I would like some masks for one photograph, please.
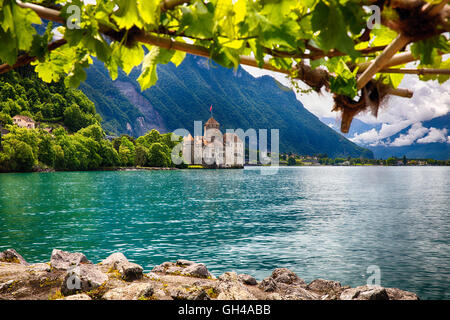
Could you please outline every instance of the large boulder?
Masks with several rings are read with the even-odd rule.
[[[238,277],[241,282],[247,285],[257,285],[257,281],[253,276],[246,274],[239,274]]]
[[[124,287],[115,288],[108,291],[104,294],[102,298],[108,300],[129,300],[148,299],[153,295],[154,291],[153,285],[148,283],[134,283],[128,285]]]
[[[100,270],[98,266],[91,264],[81,264],[68,270],[64,278],[61,288],[61,293],[65,295],[69,295],[78,293],[83,292],[88,292],[93,290],[101,286],[108,280],[108,276]]]
[[[102,265],[113,269],[118,271],[121,275],[124,280],[129,281],[140,279],[143,277],[143,267],[137,264],[130,262],[122,253],[118,252],[112,254],[107,258],[100,263]]]
[[[204,264],[186,260],[179,259],[176,263],[168,262],[164,262],[163,264],[156,266],[151,271],[155,273],[160,273],[174,275],[180,275],[193,277],[204,278],[214,278],[214,276],[209,272],[207,268]]]
[[[240,281],[238,275],[234,272],[227,272],[218,277],[220,282],[218,286],[219,295],[217,297],[218,300],[256,300],[256,298]]]
[[[76,252],[72,253],[56,249],[54,249],[51,255],[50,266],[55,269],[63,270],[67,270],[73,268],[82,264],[92,264],[86,257],[84,254]]]
[[[282,283],[290,285],[294,284],[297,285],[305,286],[306,288],[306,282],[302,279],[298,277],[295,273],[290,270],[286,268],[276,268],[272,273],[271,277],[274,281],[278,283]]]
[[[321,279],[317,279],[312,281],[312,282],[308,284],[307,289],[320,294],[326,294],[330,295],[338,293],[342,291],[343,289],[340,283],[340,282],[328,280]]]
[[[259,288],[266,292],[272,292],[278,289],[286,289],[290,286],[297,286],[306,287],[306,282],[302,279],[298,277],[295,273],[290,270],[286,268],[277,268],[272,272],[271,276],[265,279],[259,283]]]
[[[364,285],[366,286],[361,286],[354,288],[350,288],[343,291],[340,295],[340,300],[389,300],[389,297],[385,288],[378,286],[370,286]]]
[[[405,291],[395,288],[385,288],[390,300],[419,300],[419,298],[416,294],[411,292]]]
[[[171,298],[175,300],[209,300],[211,299],[209,295],[207,293],[204,288],[199,287],[195,286],[192,287],[188,286],[179,286],[169,290],[169,291]]]
[[[25,260],[16,250],[12,249],[8,249],[0,253],[0,261],[2,262],[15,263],[25,265],[29,265]]]
[[[319,296],[315,293],[306,289],[307,286],[305,281],[297,276],[295,273],[288,269],[284,268],[276,268],[272,273],[270,277],[266,278],[258,284],[258,288],[265,292],[275,292],[281,296],[283,300],[310,300],[319,299]]]
[[[264,279],[259,283],[258,288],[264,291],[265,292],[272,292],[276,291],[278,287],[276,282],[270,277]]]

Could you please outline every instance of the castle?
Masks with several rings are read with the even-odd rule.
[[[244,145],[239,136],[234,133],[227,133],[223,134],[220,130],[220,124],[212,117],[204,124],[204,135],[192,137],[190,134],[183,138],[183,158],[187,164],[196,164],[216,168],[242,168],[244,165]]]

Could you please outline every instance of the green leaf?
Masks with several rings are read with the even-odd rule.
[[[3,0],[3,1],[0,13],[0,39],[2,43],[0,47],[0,59],[12,66],[16,61],[19,50],[27,51],[31,48],[33,41],[33,37],[36,32],[32,24],[41,24],[41,20],[35,12],[30,9],[25,9],[18,6],[14,0]]]
[[[159,63],[166,64],[171,60],[175,53],[173,50],[168,50],[158,47],[154,46],[149,48],[149,53],[145,56],[142,64],[141,73],[137,80],[141,87],[142,92],[155,84],[158,80],[157,71],[157,66]]]
[[[342,58],[338,58],[336,63],[328,63],[329,68],[336,74],[336,77],[330,77],[330,88],[332,92],[339,94],[346,95],[352,98],[354,98],[357,94],[356,78],[356,74],[357,70],[352,73]],[[336,62],[336,60],[333,61]]]
[[[124,45],[120,46],[119,52],[121,61],[121,66],[125,73],[128,74],[131,72],[134,67],[140,65],[144,57],[144,51],[141,44],[136,44],[131,47],[128,47]]]
[[[181,51],[175,51],[171,60],[170,61],[177,67],[181,64],[184,59],[186,55],[186,53]]]
[[[329,1],[335,5],[331,6],[323,1],[320,1],[316,6],[312,13],[312,17],[311,22],[313,30],[320,32],[316,41],[320,48],[327,52],[333,49],[338,49],[343,52],[348,54],[352,57],[358,56],[358,53],[355,49],[353,40],[349,37],[344,18],[340,7],[333,1]]]
[[[211,4],[207,5],[203,4],[203,2],[196,0],[193,4],[187,7],[185,6],[181,7],[181,11],[182,15],[180,23],[180,30],[184,30],[184,32],[187,36],[191,36],[199,38],[210,38],[213,36],[214,20],[214,15],[213,11],[214,9]]]
[[[142,28],[143,24],[140,18],[139,12],[138,5],[137,1],[123,0],[115,0],[115,2],[119,8],[114,14],[112,18],[117,24],[119,28],[124,29],[130,29],[134,26],[139,27],[137,28]]]
[[[414,43],[411,47],[411,52],[416,58],[420,58],[421,64],[426,65],[432,65],[436,61],[435,56],[440,55],[437,51],[441,51],[442,53],[446,53],[450,52],[450,45],[447,39],[444,35],[439,35],[434,37],[427,39]]]
[[[159,23],[160,9],[160,0],[139,0],[138,2],[137,0],[137,5],[139,13],[143,21],[147,24],[154,26],[158,24]]]

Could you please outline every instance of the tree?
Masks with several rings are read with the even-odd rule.
[[[99,154],[102,160],[101,165],[103,167],[111,167],[115,166],[119,164],[119,156],[117,151],[112,147],[111,143],[106,140],[102,140],[100,143]]]
[[[6,167],[11,171],[31,171],[36,163],[36,159],[31,146],[24,142],[19,140],[13,139],[8,139],[3,145],[4,152],[7,164],[6,163]]]
[[[289,157],[288,160],[288,166],[294,166],[296,165],[296,161],[294,157]]]
[[[0,127],[3,126],[10,124],[10,125],[14,123],[13,122],[12,118],[8,113],[0,112]]]
[[[386,164],[390,166],[398,164],[397,163],[397,159],[395,157],[391,157],[386,160]]]
[[[159,132],[155,129],[152,129],[152,130],[148,132],[143,136],[139,137],[136,141],[137,144],[140,144],[145,146],[149,149],[151,145],[156,142],[160,142],[161,138],[161,136]]]
[[[96,123],[96,119],[92,115],[84,113],[77,104],[73,104],[64,111],[64,123],[70,131],[75,132],[79,131],[79,130],[92,124]]]
[[[44,134],[41,138],[39,144],[38,160],[44,164],[45,164],[51,167],[54,167],[56,156],[56,155],[53,138],[48,134]]]
[[[167,146],[164,146],[163,144],[156,142],[151,145],[149,149],[148,164],[151,167],[168,167],[170,164],[170,159],[168,155],[168,150]]]
[[[66,28],[67,9],[75,2],[61,2],[56,7],[51,0],[34,4],[12,1],[3,1],[1,10],[9,14],[0,14],[1,38],[4,45],[0,53],[0,60],[7,62],[0,67],[0,72],[6,72],[17,66],[33,63],[40,77],[48,82],[64,79],[66,85],[76,87],[86,78],[85,70],[95,57],[105,63],[111,77],[117,79],[120,67],[128,74],[137,66],[142,66],[138,80],[143,91],[157,82],[157,65],[172,62],[177,66],[181,63],[186,53],[209,57],[224,67],[236,68],[240,63],[287,74],[294,80],[301,80],[316,91],[326,90],[332,93],[335,104],[332,110],[342,112],[341,130],[346,133],[354,116],[371,108],[376,115],[377,108],[388,95],[411,97],[412,91],[397,88],[406,72],[419,75],[421,80],[435,79],[441,83],[449,79],[449,61],[441,57],[449,51],[447,1],[416,1],[310,0],[306,1],[288,0],[269,1],[225,0],[171,0],[133,1],[113,0],[92,2],[75,1],[81,12],[81,21],[91,21],[72,28]],[[38,35],[32,25],[41,23],[40,17],[60,23],[59,31],[64,37],[52,42],[51,24],[44,35]],[[375,30],[369,23],[373,17],[368,5],[376,3],[379,7],[381,25]],[[417,60],[421,61],[417,69],[404,69],[402,65]],[[422,26],[426,20],[426,29]]]
[[[99,142],[104,138],[105,134],[101,126],[97,123],[92,125],[91,125],[78,131],[78,133],[86,137],[89,137]]]
[[[137,166],[139,166],[143,167],[147,165],[149,156],[149,149],[144,146],[140,145],[138,145],[135,150],[136,151],[135,164]]]
[[[405,155],[404,154],[402,161],[404,165],[407,165],[407,159]]]
[[[122,165],[127,166],[133,166],[135,161],[135,147],[133,143],[125,136],[124,135],[121,139],[121,143],[119,149],[119,158]]]

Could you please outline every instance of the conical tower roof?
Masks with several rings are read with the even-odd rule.
[[[204,124],[207,126],[214,125],[216,126],[220,124],[212,117],[210,118],[209,118],[207,122]]]

